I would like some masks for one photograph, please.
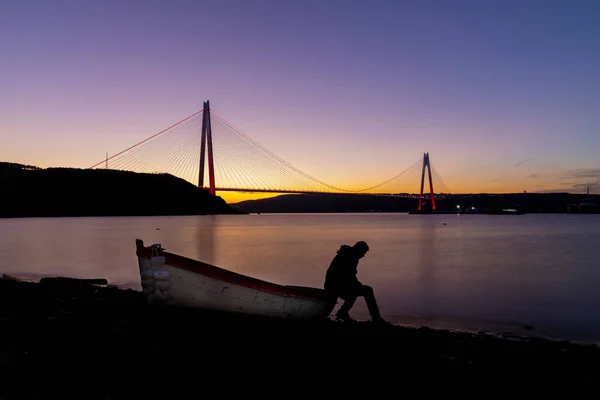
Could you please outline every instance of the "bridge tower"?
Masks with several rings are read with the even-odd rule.
[[[208,148],[208,161],[209,183],[209,192],[214,195],[216,192],[215,187],[214,166],[214,162],[212,140],[212,134],[210,112],[210,106],[209,101],[203,102],[203,116],[202,125],[201,142],[198,187],[200,188],[204,188],[205,163],[205,158],[206,148]]]
[[[430,162],[428,153],[424,153],[421,181],[420,190],[420,195],[419,199],[418,210],[421,211],[422,205],[426,202],[423,198],[423,194],[425,178],[425,170],[427,167],[430,193],[431,205],[431,211],[436,209],[434,193],[431,170]]]

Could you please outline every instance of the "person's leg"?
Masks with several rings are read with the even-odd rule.
[[[373,321],[380,320],[382,319],[380,315],[379,309],[374,294],[372,287],[363,284],[360,290],[360,295],[364,297],[366,303],[370,314]]]
[[[349,314],[350,309],[352,308],[357,298],[357,295],[352,293],[346,293],[338,296],[344,300],[344,302],[336,314],[336,318],[337,317],[345,321],[349,321],[352,320]]]

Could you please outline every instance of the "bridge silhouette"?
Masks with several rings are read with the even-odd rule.
[[[219,191],[226,192],[332,194],[358,194],[405,197],[418,199],[418,210],[426,203],[430,203],[432,209],[436,209],[435,199],[449,195],[450,191],[433,167],[427,152],[407,168],[378,184],[356,190],[344,189],[322,181],[306,173],[274,154],[212,109],[207,100],[201,110],[157,133],[123,150],[92,165],[90,169],[103,168],[146,173],[167,173],[188,181],[215,194]],[[420,174],[420,185],[418,194],[406,192],[407,180],[417,181],[415,174]],[[444,189],[439,193],[434,193],[434,185]],[[424,192],[426,183],[429,190]]]

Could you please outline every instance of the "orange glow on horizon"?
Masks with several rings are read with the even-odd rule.
[[[238,203],[242,201],[249,200],[254,200],[266,198],[275,197],[283,194],[278,193],[257,193],[235,192],[228,192],[220,191],[222,192],[217,191],[216,195],[223,198],[227,204],[233,204]]]
[[[540,183],[533,185],[528,182],[485,182],[477,183],[465,181],[453,183],[451,187],[451,194],[477,194],[482,193],[497,194],[522,193],[525,191],[529,193],[551,191],[557,191],[557,188],[547,183]],[[221,192],[217,191],[217,196],[221,197],[229,204],[234,204],[242,201],[269,198],[284,195],[286,193],[259,193],[237,192]],[[420,183],[416,182],[410,189],[403,191],[403,193],[418,194],[420,187]],[[365,187],[360,185],[354,185],[348,190],[356,190]],[[434,183],[434,189],[436,193],[441,193],[442,189],[435,187]],[[575,193],[576,191],[565,189],[565,192]],[[423,191],[428,193],[428,188],[426,184]]]

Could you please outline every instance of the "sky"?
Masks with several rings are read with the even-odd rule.
[[[436,169],[452,193],[564,191],[583,192],[588,184],[591,192],[600,193],[600,2],[573,0],[428,1],[280,0],[159,1],[149,0],[60,1],[0,0],[0,160],[47,167],[58,166],[85,168],[169,126],[202,108],[203,101],[269,150],[302,171],[338,187],[359,188],[377,184],[402,171],[428,152]],[[419,180],[408,183],[407,191],[418,192]],[[223,194],[228,201],[239,197]]]

